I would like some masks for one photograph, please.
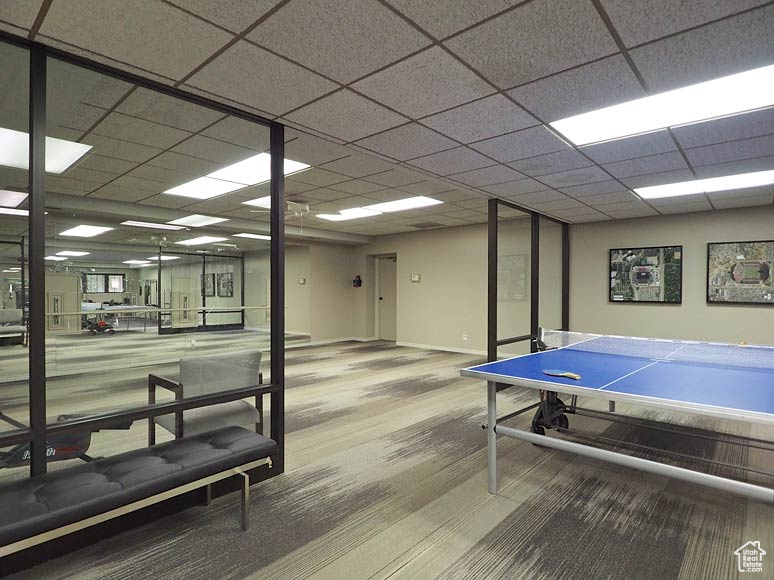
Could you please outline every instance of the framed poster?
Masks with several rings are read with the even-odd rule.
[[[209,274],[202,274],[202,283],[203,295],[206,297],[215,297],[215,274],[211,273]]]
[[[660,246],[656,247],[609,249],[609,302],[682,303],[682,246]]]
[[[707,303],[764,304],[774,305],[774,240],[760,241],[709,243],[707,250]]]
[[[502,255],[497,257],[497,299],[500,301],[522,301],[526,299],[527,293],[527,281],[528,275],[527,271],[528,259],[527,254],[516,254],[514,255]]]
[[[221,273],[217,274],[217,295],[220,297],[233,297],[233,273],[229,272],[227,273]]]

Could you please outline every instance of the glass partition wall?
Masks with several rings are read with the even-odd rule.
[[[25,41],[0,40],[0,130],[18,152],[0,157],[0,356],[4,371],[0,380],[0,481],[61,469],[96,456],[106,456],[230,424],[262,431],[280,443],[271,476],[283,472],[283,317],[270,317],[272,305],[282,304],[284,292],[283,126]],[[253,256],[268,257],[261,280],[246,284],[244,264]],[[224,424],[207,423],[207,410],[215,404],[228,411]],[[252,327],[246,322],[257,313],[271,323]],[[267,211],[254,215],[250,209],[257,198]],[[193,363],[216,371],[192,374]]]

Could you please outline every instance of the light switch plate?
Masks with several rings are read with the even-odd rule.
[[[421,278],[421,275],[419,274],[411,274],[411,282],[420,282]]]

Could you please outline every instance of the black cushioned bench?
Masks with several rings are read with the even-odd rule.
[[[242,497],[242,529],[248,529],[247,502],[249,498],[249,477],[245,472],[264,464],[271,465],[271,458],[278,445],[272,440],[242,427],[228,427],[213,431],[105,458],[0,486],[0,556],[4,556],[193,490],[207,486],[208,503],[211,483],[239,474],[243,476]]]

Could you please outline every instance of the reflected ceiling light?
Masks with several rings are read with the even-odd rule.
[[[271,237],[267,235],[263,235],[250,233],[239,233],[234,235],[231,237],[236,237],[253,239],[262,240],[271,240]]]
[[[139,265],[139,267],[143,267],[156,266],[156,264],[150,263],[145,263],[147,264],[143,264]]]
[[[61,256],[80,257],[85,256],[90,254],[90,252],[64,250],[66,251],[60,251],[56,253],[56,255]]]
[[[51,261],[61,261],[68,260],[68,258],[67,257],[59,256],[47,256],[43,259]]]
[[[702,121],[774,105],[774,64],[764,67],[677,89],[570,117],[549,124],[577,146],[625,137],[674,126]]]
[[[163,261],[177,260],[181,258],[178,256],[176,256],[162,255],[160,259]],[[153,260],[158,261],[160,257],[156,256],[152,256],[146,259],[151,260]]]
[[[228,239],[224,237],[204,236],[193,238],[188,240],[184,240],[176,242],[175,243],[179,245],[191,246],[200,245],[211,244],[217,242],[222,242]]]
[[[269,181],[271,176],[271,155],[268,153],[261,153],[212,173],[208,174],[208,177],[249,185],[254,185]],[[283,169],[284,176],[295,173],[308,169],[311,165],[284,158]]]
[[[756,172],[711,178],[638,188],[634,189],[635,193],[643,199],[654,199],[715,192],[763,186],[774,184],[774,170]]]
[[[17,271],[13,270],[2,270],[2,273],[17,273]]]
[[[317,217],[329,221],[344,221],[354,219],[381,215],[382,212],[369,210],[364,208],[352,208],[350,209],[340,210],[338,214],[317,214]]]
[[[419,208],[440,204],[444,202],[423,196],[418,196],[392,201],[367,206],[363,209],[380,212],[393,212]]]
[[[0,206],[12,208],[16,207],[24,201],[28,196],[28,194],[24,192],[20,192],[5,190],[0,190]]]
[[[109,227],[86,225],[80,225],[62,232],[58,235],[64,236],[81,237],[93,237],[114,229],[115,228]]]
[[[14,271],[21,271],[22,268],[20,267],[10,267],[9,270]]]
[[[50,137],[46,137],[45,144],[46,155],[45,162],[45,171],[49,173],[61,174],[85,155],[93,146]],[[29,166],[29,137],[27,133],[4,128],[0,128],[0,165],[27,170]]]
[[[30,215],[29,214],[28,210],[21,210],[13,208],[0,207],[0,214],[7,215],[26,216]]]
[[[162,193],[173,195],[193,198],[202,200],[216,197],[235,190],[244,188],[245,184],[222,180],[209,177],[201,177],[165,191]]]
[[[149,264],[151,263],[147,260],[140,260],[130,259],[132,260],[128,260],[121,262],[125,264],[138,265]]]
[[[194,214],[171,221],[166,223],[170,224],[191,227],[203,227],[205,226],[223,222],[229,220],[226,218],[220,218],[195,214]]]
[[[212,245],[223,247],[233,248],[237,248],[239,247],[235,244],[229,243],[215,243]]]
[[[258,207],[270,209],[271,205],[271,196],[266,196],[264,197],[258,198],[251,200],[243,202],[243,204]]]
[[[132,220],[128,220],[120,223],[123,225],[137,227],[141,227],[154,229],[171,230],[182,230],[186,228],[183,226],[179,226],[175,225],[154,223],[139,221]]]

